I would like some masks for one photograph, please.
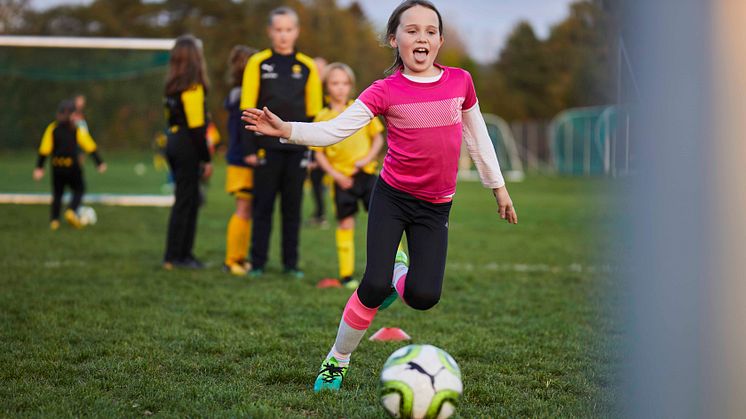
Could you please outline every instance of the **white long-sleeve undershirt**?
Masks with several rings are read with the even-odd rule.
[[[476,103],[471,108],[462,112],[462,134],[469,153],[474,163],[483,186],[493,189],[501,187],[505,185],[495,150],[490,137],[478,103]]]
[[[289,140],[281,139],[280,142],[311,146],[328,146],[338,143],[347,138],[368,124],[374,116],[361,100],[357,100],[333,120],[311,123],[291,122],[291,134]],[[470,155],[476,167],[481,181],[484,186],[492,189],[501,187],[505,184],[493,145],[477,102],[472,108],[462,111],[463,137]]]
[[[281,140],[281,142],[295,144],[313,146],[327,146],[335,144],[347,138],[368,124],[374,116],[371,111],[359,100],[355,100],[353,104],[348,107],[336,117],[332,120],[311,123],[295,122],[290,122],[292,129],[290,137],[286,140]]]

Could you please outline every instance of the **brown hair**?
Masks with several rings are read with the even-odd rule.
[[[230,53],[228,61],[228,82],[231,87],[237,87],[242,85],[243,79],[243,75],[248,59],[258,51],[256,49],[243,45],[235,45]]]
[[[209,87],[209,81],[202,52],[201,43],[198,39],[191,35],[183,35],[177,38],[170,54],[169,68],[166,80],[165,95],[171,95],[184,91],[197,84],[201,84],[206,91]]]
[[[355,90],[355,75],[352,69],[346,64],[339,62],[336,62],[329,64],[325,67],[322,78],[322,84],[325,91],[326,91],[328,78],[331,72],[335,70],[340,70],[344,72],[348,77],[351,85],[351,89],[350,94],[353,95]]]
[[[61,101],[58,105],[56,115],[56,121],[60,124],[70,123],[73,115],[76,111],[76,109],[74,101],[70,99],[66,99]]]
[[[383,41],[386,46],[390,45],[389,40],[393,37],[395,37],[397,29],[400,23],[401,15],[407,10],[416,6],[421,6],[433,10],[437,15],[439,23],[439,33],[443,36],[443,25],[441,15],[433,3],[427,0],[406,0],[401,3],[392,13],[388,19],[387,28]],[[395,58],[394,63],[384,72],[390,73],[403,66],[403,63],[397,47],[394,52]]]

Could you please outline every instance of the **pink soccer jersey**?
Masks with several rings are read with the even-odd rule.
[[[444,71],[439,80],[431,83],[420,83],[409,80],[398,71],[389,77],[377,81],[360,94],[358,99],[375,115],[383,115],[386,121],[388,149],[380,176],[388,184],[419,199],[434,202],[447,201],[455,192],[459,157],[462,140],[462,111],[472,107],[478,102],[470,73],[462,69],[436,65]]]

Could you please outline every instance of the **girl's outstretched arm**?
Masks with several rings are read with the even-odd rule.
[[[516,211],[506,187],[492,142],[489,136],[484,119],[483,119],[478,103],[471,108],[462,112],[463,126],[463,137],[471,157],[474,162],[483,185],[492,189],[498,206],[500,217],[512,224],[517,224],[518,220]]]
[[[286,122],[266,108],[262,109],[248,109],[244,111],[241,119],[247,123],[245,129],[269,136],[279,137],[281,142],[295,144],[313,146],[328,146],[339,142],[347,138],[368,124],[373,117],[369,110],[360,101],[356,101],[338,116],[332,120],[312,123],[296,122]]]
[[[251,108],[243,111],[241,119],[248,124],[245,127],[247,130],[257,132],[264,135],[282,138],[286,138],[290,137],[291,131],[290,123],[284,121],[276,115],[271,112],[266,106],[262,109]]]

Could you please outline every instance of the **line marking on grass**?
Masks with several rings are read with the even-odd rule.
[[[79,267],[86,266],[86,264],[84,261],[76,260],[50,260],[44,262],[44,268],[56,269],[62,267],[75,266]]]
[[[567,272],[579,273],[583,272],[588,273],[611,273],[617,270],[610,265],[585,265],[578,263],[573,263],[566,265],[532,264],[523,264],[497,263],[493,262],[484,264],[479,264],[455,262],[447,264],[447,269],[466,271],[485,271],[508,272],[521,272],[525,273],[538,272],[562,273]]]
[[[169,207],[173,205],[174,199],[173,195],[154,195],[106,194],[85,194],[83,201],[86,204],[98,204],[114,206],[132,206],[155,207]],[[45,193],[0,193],[0,204],[19,204],[26,205],[43,204],[47,205],[51,203],[52,199],[51,194]],[[69,199],[69,193],[65,196]]]

